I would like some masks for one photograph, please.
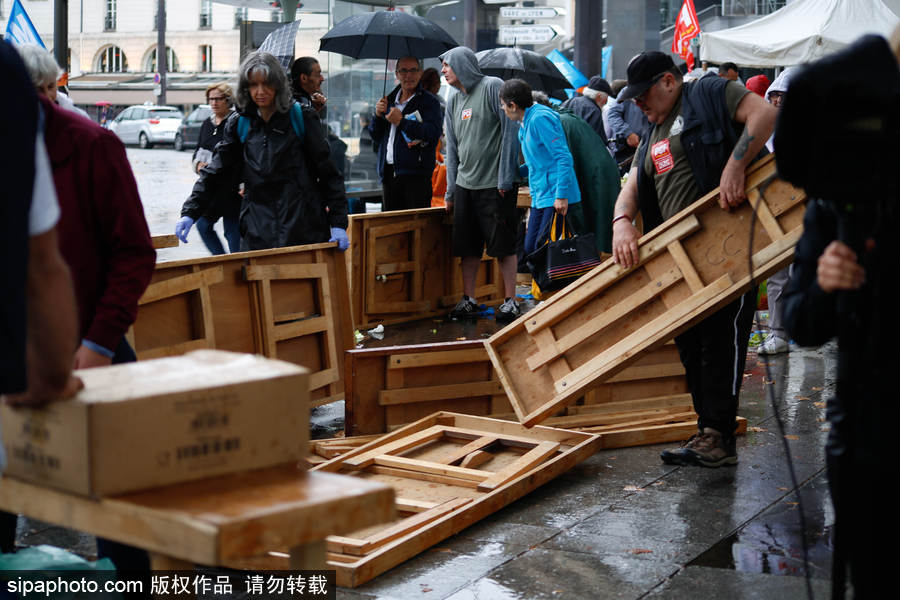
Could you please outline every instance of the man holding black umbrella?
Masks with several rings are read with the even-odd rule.
[[[477,316],[477,304],[473,296],[482,254],[486,245],[488,255],[498,257],[505,288],[505,300],[498,309],[497,320],[513,320],[521,314],[515,299],[515,284],[517,261],[515,249],[518,221],[516,180],[519,149],[516,124],[507,118],[500,104],[499,89],[503,82],[498,78],[484,75],[480,69],[474,51],[465,47],[458,47],[441,54],[442,72],[448,84],[457,89],[448,101],[445,119],[447,180],[446,205],[454,218],[452,241],[454,255],[462,257],[463,297],[450,314],[450,318],[471,318]]]
[[[430,207],[432,192],[431,178],[435,163],[435,147],[441,135],[441,109],[437,98],[419,86],[422,70],[417,58],[405,57],[397,60],[395,72],[400,84],[390,93],[376,104],[375,115],[368,127],[373,139],[379,147],[377,169],[383,184],[383,208],[387,211]]]

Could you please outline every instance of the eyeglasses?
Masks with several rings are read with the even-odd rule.
[[[408,75],[417,73],[421,70],[418,68],[412,68],[408,69],[397,69],[396,72],[399,75]]]
[[[651,79],[651,83],[645,91],[638,95],[633,98],[636,103],[645,103],[648,94],[653,87],[665,76],[666,71],[655,76]]]
[[[222,96],[218,97],[208,97],[208,101],[209,103],[222,101],[226,101],[227,99],[226,97]]]

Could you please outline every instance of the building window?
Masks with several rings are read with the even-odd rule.
[[[235,17],[234,28],[240,28],[241,24],[248,19],[248,7],[240,7],[235,9]]]
[[[117,22],[117,0],[106,0],[105,5],[104,27],[104,31],[115,31]]]
[[[118,46],[109,46],[102,51],[99,56],[96,68],[97,72],[110,73],[126,72],[128,68],[127,59],[123,51]]]
[[[213,71],[212,60],[212,45],[200,45],[200,72],[209,72]]]
[[[201,0],[200,6],[199,25],[199,29],[208,29],[212,27],[212,4],[211,0]]]
[[[172,49],[168,46],[166,47],[167,61],[167,72],[171,73],[180,71],[176,55]],[[157,49],[155,46],[148,56],[145,66],[145,72],[157,72]]]

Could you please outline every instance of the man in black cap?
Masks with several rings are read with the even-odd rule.
[[[602,109],[606,103],[611,92],[610,84],[597,74],[590,79],[589,83],[582,91],[582,95],[573,98],[563,103],[562,107],[567,108],[587,122],[596,131],[603,141],[604,145],[608,147],[608,138],[605,131]]]
[[[727,212],[745,200],[745,168],[759,155],[773,130],[777,110],[741,85],[723,78],[709,77],[686,83],[669,55],[654,50],[632,58],[627,70],[628,86],[619,94],[619,101],[632,99],[648,118],[651,127],[644,133],[627,181],[616,202],[613,220],[613,254],[616,262],[627,268],[638,265],[638,231],[631,222],[640,210],[647,232],[712,190],[720,186],[719,205]],[[676,450],[665,450],[661,456],[664,463],[713,467],[737,463],[734,435],[739,395],[750,327],[756,305],[756,287],[675,339],[698,417],[698,433]],[[747,224],[735,222],[734,227],[743,227]]]

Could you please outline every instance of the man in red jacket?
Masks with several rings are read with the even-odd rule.
[[[123,337],[137,316],[137,303],[150,281],[155,265],[155,254],[135,181],[122,144],[113,133],[74,113],[60,108],[39,94],[45,117],[45,142],[50,159],[61,212],[58,228],[61,253],[72,271],[79,314],[81,343],[75,355],[75,368],[86,368],[133,360],[133,351]]]

